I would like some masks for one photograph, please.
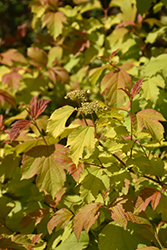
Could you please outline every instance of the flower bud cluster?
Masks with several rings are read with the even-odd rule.
[[[87,95],[86,97],[87,91],[85,90],[76,90],[72,91],[68,93],[67,94],[65,97],[66,100],[68,98],[71,99],[72,101],[79,100],[82,102],[88,101],[87,100]]]
[[[95,102],[87,102],[81,103],[82,107],[79,108],[78,111],[84,113],[85,115],[92,114],[95,112],[99,112],[104,110],[104,108],[102,106],[98,105],[98,101],[93,101]]]

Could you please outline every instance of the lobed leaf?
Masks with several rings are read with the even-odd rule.
[[[81,232],[83,228],[84,228],[87,233],[88,233],[91,227],[95,222],[99,216],[100,214],[100,210],[99,210],[102,205],[101,203],[90,203],[81,208],[77,214],[74,218],[73,223],[74,232],[78,240],[80,238]]]
[[[104,76],[101,82],[101,92],[103,95],[108,105],[114,107],[120,107],[124,104],[125,100],[125,94],[123,91],[117,90],[122,88],[125,89],[130,86],[131,86],[131,78],[129,74],[122,70],[112,70]]]
[[[42,25],[43,27],[47,26],[48,30],[51,35],[51,37],[52,35],[55,41],[56,39],[62,32],[63,27],[63,23],[67,22],[66,21],[66,18],[64,14],[60,12],[49,12],[45,14],[42,21]]]
[[[72,159],[75,165],[77,166],[80,158],[82,158],[83,152],[85,147],[87,147],[92,153],[95,148],[96,140],[94,133],[94,128],[92,127],[81,127],[81,126],[72,131],[68,137],[67,144],[67,146],[70,146],[70,156]]]
[[[66,105],[54,111],[50,117],[47,127],[47,132],[51,133],[53,137],[57,137],[64,131],[66,127],[65,126],[66,122],[69,117],[74,111],[75,109],[73,107]]]
[[[64,229],[68,224],[70,220],[73,216],[73,214],[67,209],[65,208],[61,208],[63,209],[58,210],[48,223],[47,226],[47,227],[49,234],[51,234],[54,228],[57,227],[60,229]]]
[[[56,163],[55,156],[56,147],[53,145],[48,146],[44,145],[40,145],[33,148],[26,153],[23,158],[22,163],[21,171],[22,175],[22,179],[28,179],[36,175],[37,175],[36,182],[38,187],[40,191],[44,191],[45,193],[49,193],[54,198],[55,194],[61,189],[62,189],[66,178],[64,171],[60,164]]]
[[[16,72],[9,72],[11,73],[7,73],[2,76],[2,82],[3,84],[7,84],[10,91],[11,90],[17,90],[19,86],[20,80],[21,78],[22,80],[23,76]]]
[[[40,114],[44,112],[47,106],[47,104],[51,101],[46,99],[42,99],[38,101],[36,99],[31,106],[31,111],[30,113],[31,117],[35,118],[36,119]]]
[[[9,132],[11,143],[17,135],[23,130],[29,126],[31,122],[30,120],[22,119],[24,120],[19,120],[15,122],[12,124],[12,128]]]
[[[159,121],[165,121],[165,118],[158,112],[154,110],[150,109],[147,109],[140,111],[136,114],[137,122],[137,132],[141,132],[144,127],[147,129],[147,130],[151,135],[154,139],[160,142],[161,141],[163,137],[164,129],[162,125]]]
[[[0,89],[0,102],[3,106],[6,100],[12,107],[16,108],[16,102],[14,98],[9,93],[5,91]]]

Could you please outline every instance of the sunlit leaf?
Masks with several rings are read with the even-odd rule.
[[[84,228],[87,233],[88,233],[91,227],[95,222],[99,216],[100,215],[100,211],[99,210],[102,205],[101,203],[90,203],[81,208],[77,214],[74,218],[73,222],[74,226],[74,232],[78,240],[80,238],[81,232],[83,228]]]
[[[54,228],[58,226],[58,229],[64,229],[65,225],[66,227],[68,223],[73,216],[73,215],[68,209],[64,208],[63,208],[59,210],[53,215],[53,216],[49,222],[48,221],[47,227],[49,234],[51,234]]]
[[[71,106],[64,106],[54,111],[50,117],[47,128],[47,132],[51,133],[55,138],[61,134],[65,129],[66,128],[65,126],[66,122],[69,117],[74,111],[75,109]]]
[[[6,51],[2,53],[1,52],[0,61],[3,65],[4,64],[11,66],[13,65],[13,62],[17,62],[24,63],[24,65],[27,61],[23,55],[15,49],[10,49]]]
[[[9,72],[11,73],[4,74],[2,77],[2,82],[3,84],[7,84],[10,91],[11,90],[17,90],[19,86],[20,80],[21,78],[22,80],[22,75],[18,74],[20,73],[14,72]]]
[[[119,89],[123,88],[124,90],[127,87],[131,86],[131,78],[129,75],[129,74],[122,70],[112,70],[103,77],[101,84],[101,92],[103,95],[108,105],[114,107],[120,107],[124,104],[125,100],[125,93]]]
[[[74,233],[73,233],[62,243],[57,247],[56,246],[56,250],[82,250],[86,248],[88,246],[89,242],[89,237],[86,232],[81,232],[81,235],[79,241],[76,237]]]
[[[70,132],[72,133],[68,136],[67,145],[68,146],[70,146],[70,155],[73,161],[76,165],[78,165],[79,159],[82,158],[82,155],[85,147],[87,147],[92,153],[95,148],[95,146],[96,140],[94,134],[94,128],[92,127],[81,127],[81,126]]]
[[[45,14],[42,22],[43,26],[43,27],[47,26],[49,32],[53,37],[56,41],[56,39],[62,32],[63,27],[63,23],[65,23],[66,19],[66,18],[63,13],[59,12],[53,13],[55,12],[49,12]]]
[[[43,191],[50,194],[51,194],[53,198],[57,192],[63,187],[66,178],[62,167],[58,164],[56,163],[54,154],[55,154],[56,149],[54,145],[49,146],[43,145],[39,146],[36,146],[26,153],[22,161],[22,170],[21,168],[22,175],[22,179],[28,179],[36,175],[37,175],[36,182],[38,187],[40,191]]]
[[[137,131],[140,132],[145,127],[149,133],[150,133],[152,137],[158,141],[162,141],[161,140],[163,137],[164,129],[162,125],[159,121],[165,121],[164,117],[158,112],[154,110],[150,109],[147,109],[140,111],[136,114],[137,122],[137,127],[138,125]]]

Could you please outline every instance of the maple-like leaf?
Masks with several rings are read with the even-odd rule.
[[[7,73],[2,76],[2,82],[3,84],[7,84],[9,89],[10,90],[14,90],[12,89],[16,90],[18,89],[20,81],[21,78],[22,80],[22,75],[18,74],[20,73],[14,72],[9,72],[11,73]]]
[[[85,147],[87,147],[92,153],[95,148],[96,140],[94,133],[94,128],[92,127],[82,127],[80,126],[72,131],[68,137],[67,144],[67,146],[70,146],[70,156],[77,167],[80,158],[82,158],[82,155]]]
[[[57,137],[64,131],[66,127],[65,126],[66,122],[69,117],[74,111],[75,109],[72,107],[67,105],[55,110],[50,117],[47,127],[47,132],[51,133],[53,137]]]
[[[44,113],[45,108],[46,110],[47,104],[51,101],[46,99],[42,99],[38,101],[36,100],[38,99],[34,99],[33,104],[32,102],[30,116],[36,119],[43,111]]]
[[[142,79],[139,79],[133,86],[131,90],[131,96],[133,99],[135,95],[141,90],[141,86],[143,81],[143,77]]]
[[[45,146],[47,145],[41,145],[33,148],[26,153],[23,158],[22,162],[22,166],[21,170],[22,174],[22,179],[28,179],[36,175],[37,175],[36,182],[38,187],[40,191],[51,194],[53,198],[58,191],[63,188],[64,183],[66,178],[65,173],[63,169],[60,164],[56,163],[55,156],[56,149],[55,145]]]
[[[114,107],[120,107],[124,104],[125,100],[125,94],[124,92],[119,90],[120,89],[127,89],[125,88],[131,86],[131,80],[132,82],[130,75],[123,70],[112,70],[104,76],[101,82],[101,92],[103,95],[108,105]]]
[[[144,188],[141,192],[140,190],[140,195],[144,201],[142,202],[141,203],[139,207],[140,207],[140,211],[145,211],[146,208],[151,201],[151,205],[153,209],[154,210],[155,210],[159,203],[161,198],[161,192],[153,189],[151,188]]]
[[[12,127],[12,128],[9,133],[10,137],[10,139],[11,143],[18,134],[19,133],[30,125],[31,121],[30,120],[22,119],[23,120],[19,120],[15,122],[11,125]]]
[[[64,208],[63,208],[59,210],[58,210],[48,223],[47,226],[47,227],[49,234],[51,234],[53,230],[57,225],[59,229],[64,229],[64,227],[68,225],[68,223],[72,217],[73,215],[68,209]]]
[[[56,83],[56,79],[60,80],[62,82],[68,82],[69,78],[69,74],[68,73],[63,67],[57,66],[56,67],[52,67],[48,69],[50,79],[55,83]]]
[[[162,125],[159,121],[165,121],[165,118],[158,112],[154,110],[150,109],[147,109],[140,111],[136,114],[137,122],[137,132],[141,132],[144,127],[147,129],[147,130],[151,135],[154,139],[160,142],[161,141],[163,137],[164,129]]]
[[[109,208],[111,209],[109,209],[111,212],[111,218],[126,230],[127,225],[128,221],[127,220],[125,211],[121,203],[120,202],[116,205]]]
[[[46,52],[42,50],[37,47],[30,47],[29,49],[28,47],[27,54],[31,59],[31,64],[35,66],[36,67],[45,67],[47,65],[47,61],[48,61]]]
[[[55,41],[57,37],[62,33],[63,25],[63,24],[66,20],[66,18],[63,13],[59,12],[49,12],[45,14],[42,21],[42,25],[43,27],[47,26],[48,30],[51,35],[51,37],[52,35]]]
[[[10,94],[5,91],[0,89],[0,102],[3,106],[6,100],[12,107],[16,108],[16,102],[14,98]]]
[[[99,216],[100,214],[100,207],[103,205],[100,203],[90,203],[81,208],[77,214],[74,218],[73,223],[74,232],[78,240],[80,237],[80,235],[83,228],[84,228],[87,233],[88,233],[91,227],[95,222]]]
[[[15,62],[26,63],[27,61],[24,56],[15,49],[10,49],[0,54],[0,61],[3,65],[4,64],[11,66],[13,65],[13,61]]]

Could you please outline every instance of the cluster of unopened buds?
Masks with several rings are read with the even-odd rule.
[[[79,101],[83,102],[87,101],[87,95],[88,91],[86,90],[76,90],[72,91],[68,93],[67,94],[65,97],[65,99],[69,98],[70,99],[73,101],[79,100]]]
[[[92,114],[95,112],[96,113],[100,112],[104,110],[104,107],[103,107],[99,105],[98,106],[98,101],[93,101],[95,102],[85,102],[80,104],[82,105],[79,109],[78,107],[78,111],[85,114],[85,115]]]

